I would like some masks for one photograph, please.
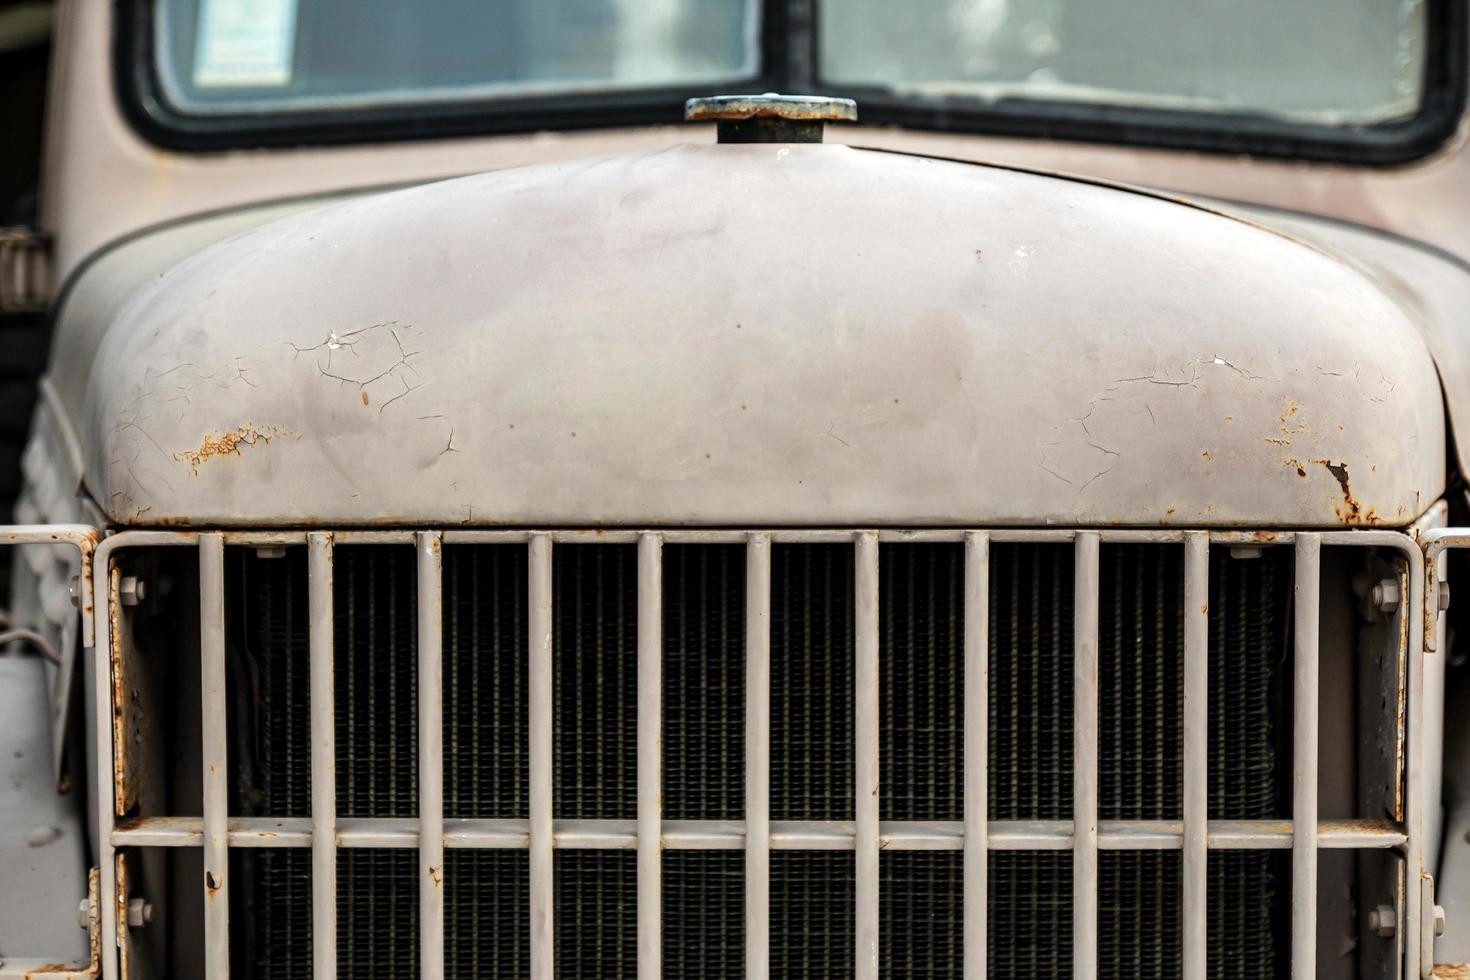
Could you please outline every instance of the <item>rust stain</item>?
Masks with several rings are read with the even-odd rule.
[[[286,430],[273,426],[258,426],[252,422],[247,422],[230,432],[206,434],[199,449],[173,453],[173,459],[177,462],[187,462],[193,473],[197,475],[199,467],[210,460],[231,456],[242,456],[241,447],[253,447],[263,443],[267,445],[275,438],[293,435]]]
[[[1344,501],[1342,506],[1335,508],[1337,515],[1347,524],[1353,525],[1362,524],[1376,524],[1381,521],[1372,507],[1365,509],[1352,493],[1348,468],[1346,463],[1333,462],[1328,459],[1315,459],[1313,463],[1324,466],[1339,483]]]
[[[125,736],[125,681],[124,677],[121,603],[119,598],[120,572],[115,566],[109,569],[109,658],[111,673],[113,744],[113,755],[115,815],[120,817],[126,814],[132,806],[128,798],[127,759],[128,743]]]
[[[205,873],[207,897],[212,899],[217,895],[222,886],[211,870]]]
[[[1281,434],[1285,436],[1297,435],[1307,431],[1307,423],[1300,419],[1300,405],[1293,400],[1288,400],[1285,405],[1279,417],[1279,426]]]
[[[1208,450],[1201,451],[1201,458],[1207,461],[1211,461],[1213,457],[1212,453]]]
[[[361,393],[361,400],[363,405],[366,406],[370,404],[369,394],[366,388],[364,388]]]
[[[1346,462],[1336,462],[1326,458],[1311,459],[1304,463],[1294,458],[1283,460],[1283,464],[1294,469],[1299,477],[1305,479],[1307,475],[1306,465],[1319,465],[1325,468],[1339,484],[1343,502],[1334,506],[1334,511],[1343,523],[1349,525],[1376,525],[1382,522],[1375,508],[1364,506],[1354,495],[1351,487],[1349,470]]]
[[[433,883],[434,887],[437,889],[442,886],[442,868],[435,866],[428,867],[428,874]]]
[[[1264,441],[1269,444],[1280,446],[1287,446],[1291,445],[1291,440],[1283,438],[1267,437]]]

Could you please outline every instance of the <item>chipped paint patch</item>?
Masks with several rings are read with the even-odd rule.
[[[263,442],[268,445],[274,438],[294,436],[287,430],[274,426],[258,426],[252,422],[248,422],[231,431],[205,434],[199,449],[173,453],[173,459],[177,462],[187,462],[195,476],[202,464],[214,459],[230,456],[242,456],[241,447],[254,447]]]
[[[1348,465],[1344,462],[1336,462],[1327,458],[1319,458],[1306,461],[1311,465],[1320,465],[1330,473],[1339,485],[1343,503],[1334,505],[1334,511],[1343,523],[1350,525],[1378,525],[1381,520],[1374,507],[1365,507],[1355,496],[1352,490]],[[1294,458],[1283,460],[1283,464],[1294,469],[1299,477],[1303,479],[1307,478],[1306,464]]]

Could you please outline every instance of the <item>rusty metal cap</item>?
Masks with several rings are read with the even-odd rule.
[[[715,122],[719,124],[719,143],[776,142],[820,143],[826,122],[857,121],[857,105],[852,99],[812,96],[796,96],[767,93],[760,95],[732,95],[689,99],[685,108],[685,120],[693,122]]]

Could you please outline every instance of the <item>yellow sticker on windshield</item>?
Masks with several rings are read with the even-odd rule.
[[[202,0],[199,12],[194,78],[195,86],[231,87],[282,87],[291,81],[297,9],[297,0]]]

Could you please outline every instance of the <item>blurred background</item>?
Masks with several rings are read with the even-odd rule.
[[[0,0],[0,149],[0,226],[34,226],[37,222],[38,189],[46,84],[54,4],[45,0]],[[43,366],[47,349],[46,316],[40,313],[0,314],[0,523],[11,522],[13,504],[20,485],[20,456],[29,426],[38,376]],[[0,561],[0,595],[5,593],[9,563]]]

